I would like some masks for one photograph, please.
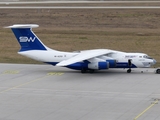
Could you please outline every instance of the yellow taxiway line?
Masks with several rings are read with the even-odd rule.
[[[56,75],[60,76],[64,74],[65,73],[55,72],[50,72],[48,73],[47,74],[47,75],[41,77],[30,81],[28,82],[23,83],[12,87],[2,91],[0,91],[0,95],[1,94],[5,92],[8,92],[9,91],[23,86],[26,85],[39,81],[47,77],[51,76]],[[10,74],[12,73],[9,72],[5,72],[1,75]]]
[[[12,87],[2,91],[0,91],[0,95],[1,94],[5,92],[10,91],[10,90],[18,88],[31,83],[38,81],[49,76],[50,75],[46,75],[46,76],[39,78],[33,80],[19,85]]]
[[[159,100],[158,99],[154,102],[142,112],[133,119],[136,120],[145,113],[156,104],[157,104]]]

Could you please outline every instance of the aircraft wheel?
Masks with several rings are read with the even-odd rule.
[[[86,69],[82,69],[81,72],[82,73],[86,73],[87,70]]]
[[[90,73],[94,73],[96,71],[94,70],[90,70],[89,69]]]
[[[160,74],[160,69],[157,69],[156,72],[158,74]]]
[[[128,68],[127,73],[131,73],[131,69],[129,69]]]

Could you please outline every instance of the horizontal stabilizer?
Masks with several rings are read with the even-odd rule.
[[[35,28],[40,26],[36,24],[13,24],[15,25],[4,27],[7,28]]]

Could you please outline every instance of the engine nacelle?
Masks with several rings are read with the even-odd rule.
[[[117,64],[116,60],[107,60],[105,61],[109,62],[109,67],[111,68],[115,68],[116,66],[116,62]]]
[[[99,58],[104,60],[108,62],[109,62],[109,67],[111,68],[115,68],[116,66],[117,61],[114,59],[110,57],[106,56],[100,56]]]
[[[88,69],[100,70],[101,69],[108,69],[109,67],[109,62],[92,62],[94,63],[89,63],[88,65]]]

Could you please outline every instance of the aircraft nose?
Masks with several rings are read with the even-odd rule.
[[[153,60],[153,65],[156,64],[157,61],[154,59]]]

